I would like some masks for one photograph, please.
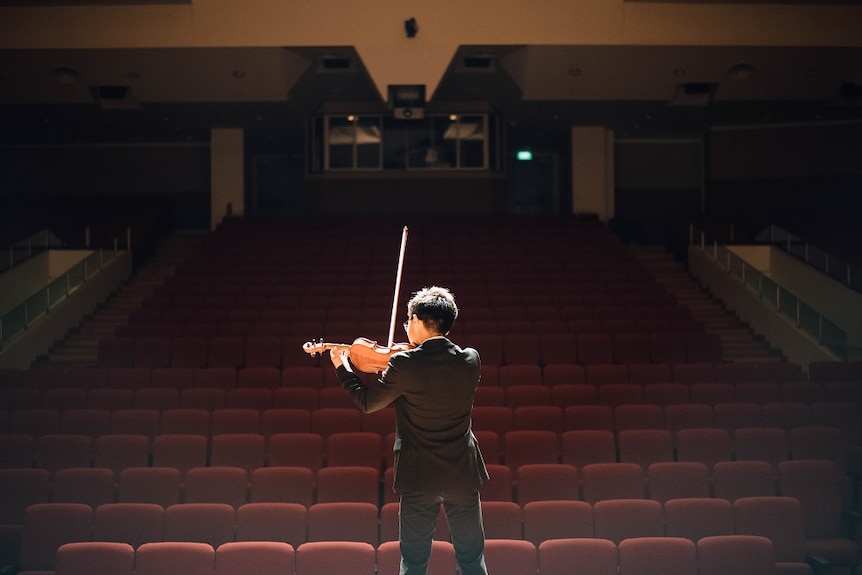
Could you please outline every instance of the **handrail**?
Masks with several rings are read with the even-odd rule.
[[[690,245],[699,249],[760,297],[780,314],[790,319],[797,328],[815,339],[819,344],[828,349],[845,361],[848,357],[848,336],[846,332],[799,298],[727,248],[716,241],[707,241],[706,233],[691,225],[690,230]]]
[[[8,249],[8,257],[0,258],[0,273],[1,273],[28,259],[48,249],[62,247],[62,241],[48,229],[43,229],[31,235],[10,245]]]
[[[862,293],[862,269],[844,260],[817,247],[776,225],[771,225],[755,238],[758,242],[772,245],[802,260],[807,264],[817,269],[856,292]]]
[[[36,292],[23,302],[0,317],[0,349],[6,343],[22,333],[31,325],[43,317],[59,304],[77,291],[95,275],[116,259],[121,252],[130,250],[130,230],[126,230],[126,249],[121,251],[118,237],[114,239],[112,249],[106,250],[101,248],[97,249],[64,273]]]

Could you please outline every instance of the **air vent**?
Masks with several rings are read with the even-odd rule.
[[[94,100],[104,108],[137,108],[139,104],[134,100],[130,86],[122,85],[101,85],[91,87]]]
[[[337,57],[328,57],[317,59],[317,69],[318,73],[349,73],[354,72],[354,65],[353,60],[349,58]]]
[[[674,98],[670,105],[679,106],[704,106],[709,104],[718,86],[718,83],[696,82],[688,82],[678,84]]]
[[[489,57],[468,57],[464,59],[464,67],[470,69],[486,69],[491,67],[494,61]]]

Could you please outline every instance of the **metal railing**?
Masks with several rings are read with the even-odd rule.
[[[725,269],[779,313],[792,321],[796,327],[813,338],[822,346],[828,349],[845,361],[848,357],[848,336],[846,332],[788,290],[758,270],[726,247],[715,242],[708,242],[704,232],[691,225],[690,234],[690,244],[699,248],[709,257]]]
[[[758,242],[772,245],[796,257],[857,292],[862,293],[862,271],[859,267],[823,250],[796,236],[776,225],[771,225],[755,238]]]
[[[98,249],[30,296],[23,302],[5,313],[0,319],[0,347],[22,333],[31,325],[48,314],[52,309],[79,290],[91,278],[116,259],[120,252],[130,250],[130,232],[127,231],[125,239],[126,243],[125,250],[120,249],[119,239],[115,237],[113,250]]]
[[[62,241],[57,236],[47,229],[43,229],[9,246],[7,256],[0,258],[0,273],[1,273],[34,256],[49,249],[62,247]]]

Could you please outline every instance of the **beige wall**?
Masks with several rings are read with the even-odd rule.
[[[539,2],[520,0],[473,1],[449,0],[407,4],[397,0],[372,0],[362,1],[326,0],[302,4],[280,0],[193,0],[186,4],[54,6],[0,8],[0,49],[292,46],[355,46],[384,98],[387,84],[424,83],[432,94],[459,45],[579,44],[630,45],[695,45],[862,46],[859,24],[862,20],[862,5],[736,4],[629,2],[621,0],[555,0]],[[402,23],[409,17],[416,18],[420,32],[412,40],[406,37]]]

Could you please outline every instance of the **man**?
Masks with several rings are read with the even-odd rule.
[[[456,345],[446,337],[459,312],[451,291],[440,287],[429,287],[416,292],[407,304],[408,318],[404,325],[412,349],[393,353],[377,384],[367,385],[353,372],[348,351],[332,352],[331,358],[341,385],[359,408],[368,413],[393,404],[396,417],[395,461],[394,488],[400,492],[400,523],[401,575],[425,575],[440,506],[444,508],[449,525],[457,561],[462,575],[487,575],[484,557],[484,534],[478,489],[488,475],[480,450],[471,429],[471,413],[474,394],[480,379],[480,359],[477,350]]]

